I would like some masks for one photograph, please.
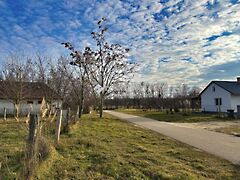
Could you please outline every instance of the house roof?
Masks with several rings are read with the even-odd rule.
[[[53,90],[50,87],[43,83],[37,82],[25,82],[7,81],[0,81],[0,99],[9,99],[13,100],[18,98],[20,95],[22,100],[42,100],[44,96],[47,99],[52,99],[56,100],[57,99],[61,99],[61,97]]]
[[[214,83],[224,89],[229,92],[233,95],[240,95],[240,83],[236,81],[211,81],[208,85],[200,94],[200,95],[213,83]]]

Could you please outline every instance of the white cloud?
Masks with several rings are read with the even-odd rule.
[[[135,77],[135,81],[164,81],[173,84],[181,82],[195,84],[208,82],[210,79],[201,79],[202,75],[208,73],[209,68],[216,66],[238,61],[240,60],[240,55],[239,51],[240,47],[240,4],[232,4],[227,0],[218,1],[218,4],[213,8],[207,9],[208,0],[204,0],[194,1],[190,0],[180,1],[182,0],[170,1],[162,4],[155,0],[143,1],[135,1],[129,2],[117,0],[107,0],[103,1],[89,0],[77,1],[79,0],[65,0],[61,3],[56,3],[64,9],[56,12],[59,20],[52,18],[49,11],[44,11],[44,2],[39,2],[37,6],[42,7],[44,14],[33,21],[29,30],[17,24],[13,30],[22,37],[17,41],[24,43],[32,39],[30,46],[38,46],[37,42],[42,44],[42,48],[53,54],[62,53],[58,46],[61,41],[65,40],[75,43],[77,47],[82,48],[85,46],[93,45],[90,35],[93,25],[102,17],[107,17],[110,34],[107,39],[115,43],[117,41],[131,49],[131,54],[137,61],[140,65],[140,70]],[[56,30],[63,31],[52,38],[50,34]],[[11,46],[4,41],[0,39],[0,43],[7,47]],[[215,40],[211,41],[207,39],[213,36],[217,36]],[[163,58],[167,58],[167,64],[159,60]],[[156,20],[156,12],[160,16],[160,20]],[[55,9],[48,4],[47,10]],[[222,37],[221,35],[225,32],[231,33]],[[165,14],[159,14],[165,7]],[[214,1],[209,2],[214,7]],[[32,7],[37,7],[33,3]],[[176,5],[178,2],[181,6]],[[0,29],[0,35],[2,34]]]

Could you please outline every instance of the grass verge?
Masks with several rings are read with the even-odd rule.
[[[223,133],[236,136],[240,137],[240,126],[238,125],[230,125],[232,126],[223,127],[214,129],[214,131]]]
[[[56,149],[51,149],[49,155],[43,163],[39,166],[36,177],[38,179],[240,179],[240,167],[233,165],[228,162],[183,144],[154,132],[140,128],[106,115],[104,119],[100,119],[94,115],[84,115],[82,119],[72,127],[70,133],[61,135],[60,145]],[[0,159],[3,164],[0,170],[0,179],[15,179],[22,166],[21,159],[23,156],[23,150],[26,134],[23,130],[19,129],[19,125],[15,122],[9,123],[0,123],[1,144],[0,155]],[[7,161],[4,160],[8,157]]]
[[[62,135],[60,145],[57,149],[58,153],[63,157],[53,163],[52,167],[49,171],[47,178],[54,179],[61,177],[61,179],[240,179],[240,167],[232,165],[226,161],[205,153],[156,133],[146,130],[116,119],[107,115],[101,120],[97,117],[93,115],[85,115],[72,129],[70,134]]]
[[[191,123],[198,122],[217,121],[224,121],[229,120],[231,119],[224,118],[220,118],[215,115],[204,114],[198,113],[184,113],[180,112],[176,113],[170,113],[162,112],[154,110],[148,110],[144,111],[141,109],[117,109],[116,111],[125,113],[133,115],[140,116],[153,119],[160,121],[168,122]]]

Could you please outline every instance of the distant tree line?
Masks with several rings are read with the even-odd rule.
[[[107,98],[106,103],[106,109],[125,108],[147,109],[168,110],[172,111],[189,110],[198,110],[200,107],[200,103],[199,94],[201,89],[197,87],[189,87],[188,85],[184,84],[173,87],[168,85],[167,83],[150,83],[143,82],[139,83],[132,83],[126,86],[118,86],[112,95]]]

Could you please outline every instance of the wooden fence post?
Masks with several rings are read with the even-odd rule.
[[[35,131],[37,131],[38,119],[37,115],[35,114],[30,114],[29,130],[28,143],[33,144],[35,140],[37,132]]]
[[[37,145],[36,143],[37,139],[37,135],[38,119],[36,114],[32,114],[30,115],[29,128],[29,132],[27,141],[26,158],[26,163],[25,167],[24,176],[26,179],[31,179],[33,172],[38,162],[37,155],[39,154],[35,151],[37,151]]]
[[[79,117],[80,109],[79,105],[77,108],[77,111],[75,121],[77,121]]]
[[[67,112],[66,122],[67,132],[69,129],[69,124],[71,113],[71,109],[69,108],[68,107]]]
[[[5,106],[4,108],[4,121],[8,120],[7,119],[7,112]]]
[[[237,118],[240,118],[240,105],[237,105]]]
[[[56,143],[59,144],[60,136],[61,128],[62,114],[62,110],[60,110],[59,117],[57,120],[56,125]]]

